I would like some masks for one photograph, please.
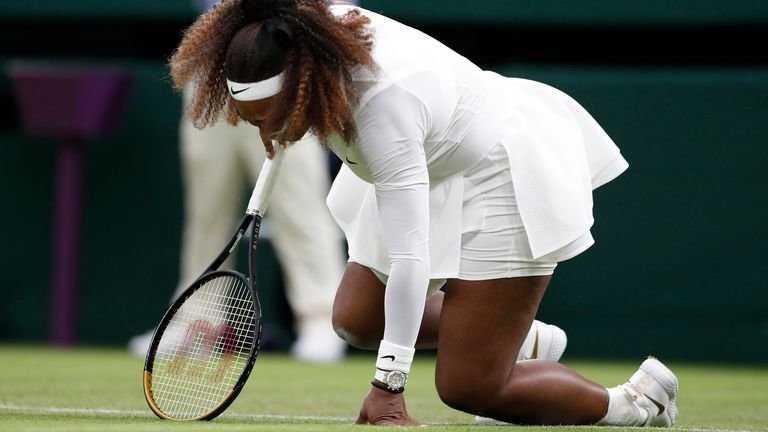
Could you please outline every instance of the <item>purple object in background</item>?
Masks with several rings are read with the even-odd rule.
[[[115,69],[80,66],[61,66],[18,62],[10,65],[9,74],[12,79],[19,106],[24,130],[31,135],[56,138],[88,139],[111,132],[117,125],[123,103],[131,80],[126,72]]]
[[[117,127],[124,103],[132,82],[131,76],[123,70],[96,66],[82,66],[24,62],[13,62],[8,69],[20,110],[20,114],[24,131],[33,136],[55,138],[60,141],[56,160],[54,232],[50,334],[50,339],[53,344],[61,346],[73,345],[76,341],[76,331],[79,273],[79,254],[82,188],[82,164],[83,144],[85,140],[110,133]]]

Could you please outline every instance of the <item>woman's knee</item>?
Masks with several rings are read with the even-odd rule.
[[[509,380],[511,375],[501,374],[488,375],[480,376],[466,376],[449,378],[445,377],[436,379],[437,392],[441,400],[451,408],[472,414],[486,417],[499,418],[503,415],[503,420],[511,423],[520,424],[530,423],[525,414],[526,401],[531,395],[525,393],[525,386],[516,385]]]
[[[332,319],[334,329],[340,337],[355,347],[365,349],[377,349],[383,336],[384,326],[384,286],[368,268],[353,262],[349,262],[340,284],[334,301]]]
[[[332,318],[332,322],[334,330],[341,338],[354,347],[362,349],[377,349],[383,336],[383,327],[379,328],[366,319],[366,317],[354,311],[347,309],[339,309],[334,307]]]
[[[477,415],[483,415],[489,412],[493,407],[494,400],[498,400],[498,396],[503,388],[503,380],[494,381],[485,377],[479,380],[466,376],[442,377],[436,376],[436,387],[439,398],[447,405],[452,408],[461,411]]]

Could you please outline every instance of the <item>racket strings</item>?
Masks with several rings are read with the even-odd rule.
[[[255,323],[256,318],[254,300],[246,283],[242,278],[224,274],[208,280],[189,297],[172,318],[160,339],[155,357],[152,378],[152,393],[158,408],[170,417],[178,419],[194,419],[210,412],[225,400],[239,379],[246,366],[253,347]]]

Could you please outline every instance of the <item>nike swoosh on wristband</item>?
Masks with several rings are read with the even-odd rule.
[[[346,155],[345,158],[346,162],[353,165],[357,164],[357,162],[351,161]]]
[[[249,89],[251,87],[246,87],[242,89],[236,90],[231,85],[230,90],[233,95],[235,95],[241,93]]]
[[[395,360],[395,356],[393,355],[386,355],[379,358],[383,359],[387,359],[387,358],[393,361]]]

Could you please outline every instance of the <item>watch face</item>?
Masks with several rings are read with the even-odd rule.
[[[405,386],[407,379],[407,374],[401,371],[391,371],[386,374],[385,380],[388,386],[393,389],[399,389]]]

